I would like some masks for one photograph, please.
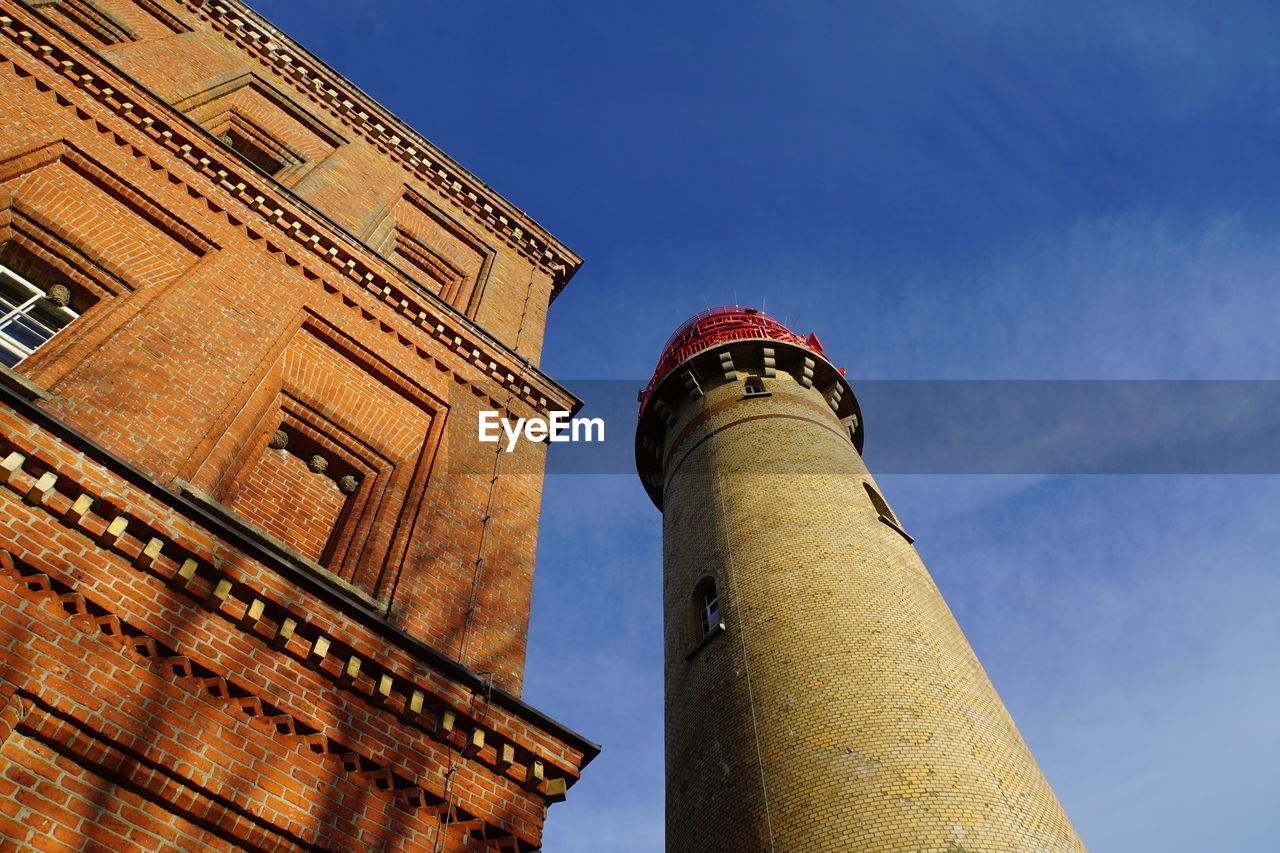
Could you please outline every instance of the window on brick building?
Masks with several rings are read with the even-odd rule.
[[[696,587],[694,597],[694,605],[696,609],[697,638],[704,637],[716,629],[722,627],[722,622],[718,595],[714,579],[706,576]]]
[[[749,375],[744,382],[744,396],[750,397],[757,396],[770,396],[770,394],[766,389],[763,381],[761,377],[756,375]]]
[[[246,133],[236,128],[231,128],[220,137],[222,141],[247,160],[254,167],[268,175],[275,176],[283,170],[286,164],[283,159],[275,156],[266,150],[266,146],[259,144]]]
[[[38,349],[79,316],[70,306],[71,294],[66,285],[56,284],[44,290],[5,266],[0,266],[0,363],[7,367],[13,367]]]
[[[723,631],[725,627],[722,615],[719,596],[714,578],[708,576],[700,580],[695,587],[689,603],[689,631],[693,642],[685,654],[685,660],[691,660],[710,642]]]
[[[907,533],[895,515],[881,496],[869,483],[864,482],[863,485],[868,497],[880,520],[887,524],[899,533],[909,542],[914,542],[913,538]]]

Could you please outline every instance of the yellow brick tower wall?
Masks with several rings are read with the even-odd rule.
[[[688,392],[675,376],[659,390],[667,417],[658,464],[664,517],[667,851],[937,851],[941,853],[1080,851],[1084,848],[906,534],[882,518],[863,484],[877,488],[840,418],[826,398],[845,381],[819,358],[819,383],[808,387],[799,359],[813,354],[787,344],[760,341],[725,345],[702,354],[699,387]],[[715,578],[725,630],[701,640],[692,597],[699,580]],[[743,381],[760,361],[762,345],[780,352],[777,372],[762,380],[769,396],[744,396]],[[717,357],[728,351],[737,366],[730,369]]]

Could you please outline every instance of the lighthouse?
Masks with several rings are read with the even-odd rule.
[[[1085,850],[914,547],[911,531],[895,514],[862,460],[863,422],[852,388],[813,335],[801,336],[755,309],[736,306],[700,312],[674,332],[642,397],[636,440],[637,465],[644,487],[663,515],[666,828],[668,853],[831,851],[975,853]]]

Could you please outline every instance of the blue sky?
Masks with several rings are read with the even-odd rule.
[[[254,6],[542,223],[588,261],[552,309],[544,368],[560,380],[645,380],[673,326],[710,303],[757,302],[801,332],[816,331],[857,389],[859,379],[1280,379],[1279,313],[1280,9],[1264,3],[606,3],[255,2]],[[1273,807],[1280,799],[1280,529],[1280,478],[1273,476],[901,476],[880,480],[1086,843],[1095,853],[1263,850],[1274,846]],[[525,697],[604,745],[604,752],[551,817],[545,843],[549,853],[661,849],[660,519],[633,476],[557,475],[547,479]],[[868,456],[874,460],[878,413],[865,410]]]

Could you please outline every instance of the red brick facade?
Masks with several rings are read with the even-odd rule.
[[[235,0],[59,0],[34,6],[0,0],[0,276],[80,315],[0,380],[0,849],[536,850],[548,804],[562,798],[598,747],[520,702],[544,447],[525,443],[512,455],[465,439],[481,408],[523,418],[578,403],[536,368],[548,305],[581,261],[535,223]]]

